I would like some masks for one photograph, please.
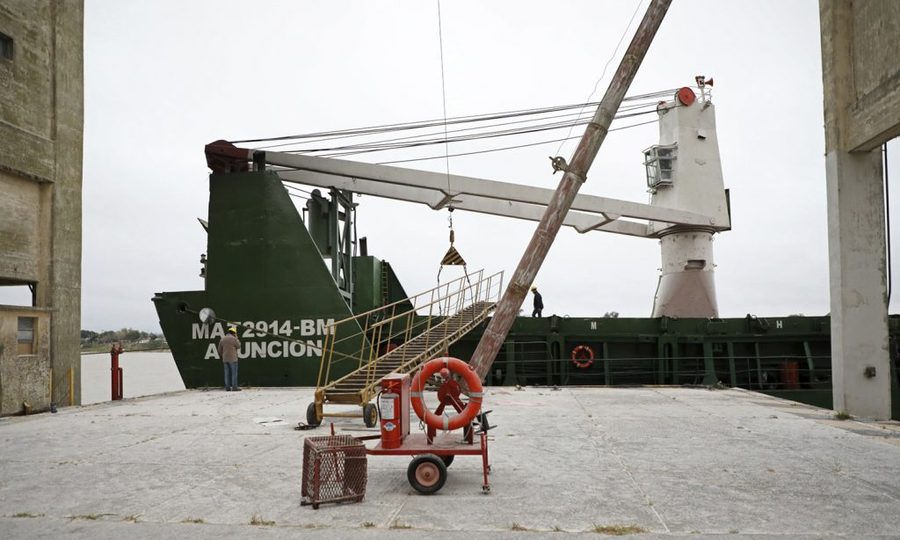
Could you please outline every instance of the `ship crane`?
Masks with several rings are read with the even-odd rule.
[[[392,413],[390,418],[382,417],[381,442],[368,453],[404,451],[417,455],[408,469],[409,482],[420,492],[430,493],[440,488],[446,476],[446,465],[439,454],[432,453],[432,431],[425,435],[426,444],[407,442],[411,439],[396,423],[395,418],[407,419],[404,414],[395,415],[394,411],[408,400],[414,405],[418,416],[433,430],[441,428],[445,431],[461,427],[472,421],[480,408],[482,397],[481,379],[485,377],[527,293],[528,287],[542,264],[560,228],[568,217],[571,209],[584,212],[575,203],[579,189],[586,180],[591,164],[606,136],[613,118],[668,8],[669,0],[655,0],[649,7],[602,100],[573,155],[570,166],[562,157],[552,158],[555,171],[563,170],[564,174],[552,196],[536,203],[545,206],[537,227],[496,310],[468,364],[454,358],[437,358],[426,363],[416,375],[407,397],[402,390],[407,385],[399,383],[400,392],[383,393],[381,398],[392,396],[387,404]],[[652,147],[647,155],[648,180],[654,179],[650,186],[655,196],[665,180],[672,184],[676,146]],[[442,382],[438,392],[439,406],[434,414],[422,414],[423,380],[440,370]],[[469,401],[465,408],[461,408],[457,398],[462,390],[450,374],[453,365],[466,384]],[[481,444],[484,480],[483,489],[489,491],[486,434],[483,428]],[[621,216],[601,209],[598,213],[603,217],[590,230],[615,224]],[[492,195],[520,203],[536,204],[535,199],[528,201],[514,198],[516,189],[507,189]],[[693,231],[702,226],[711,235],[715,228],[712,212],[707,223],[690,223],[686,230]],[[683,89],[678,96],[681,105],[690,107],[696,97],[691,90]],[[457,409],[456,422],[440,414],[448,404]],[[475,189],[474,198],[490,198],[490,192]],[[670,222],[661,229],[677,228],[686,224]],[[385,391],[390,390],[391,380],[386,376],[382,381]],[[652,221],[646,225],[647,235],[651,235],[656,226]],[[445,192],[444,205],[455,199],[453,194]],[[708,132],[697,130],[695,135],[705,141]],[[329,175],[335,170],[312,170]],[[727,217],[727,207],[723,204],[720,211]],[[664,118],[672,109],[664,106]],[[263,160],[255,155],[257,164]]]
[[[661,245],[662,271],[654,300],[652,317],[717,317],[712,242],[713,234],[731,229],[728,194],[724,187],[716,132],[715,107],[707,91],[711,82],[698,76],[699,100],[690,88],[682,88],[671,99],[658,104],[659,142],[643,151],[650,203],[642,203],[578,193],[562,224],[582,233],[598,231],[659,240]],[[283,182],[343,190],[361,194],[424,204],[435,210],[447,208],[539,222],[554,194],[553,189],[530,186],[508,182],[337,159],[240,148],[223,141],[216,141],[205,148],[211,167],[224,167],[237,162],[276,171]]]

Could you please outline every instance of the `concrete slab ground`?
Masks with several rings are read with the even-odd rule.
[[[900,535],[900,424],[833,420],[831,412],[744,391],[658,387],[630,388],[490,388],[484,401],[498,427],[491,431],[492,492],[481,494],[480,457],[456,458],[444,488],[433,496],[418,495],[406,481],[407,457],[369,456],[366,500],[357,504],[299,506],[303,437],[327,434],[327,430],[294,431],[312,397],[312,389],[248,389],[239,393],[191,391],[64,409],[56,414],[0,418],[0,538],[112,538],[131,537],[250,538],[470,538],[591,537],[617,532],[656,536],[830,536],[867,537]],[[342,419],[334,425],[339,434],[374,434],[357,420]]]

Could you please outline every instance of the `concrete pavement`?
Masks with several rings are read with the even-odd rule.
[[[0,530],[4,538],[70,537],[83,538],[164,537],[219,538],[253,537],[268,538],[415,538],[515,538],[568,535],[592,537],[610,533],[692,536],[753,535],[874,537],[900,535],[900,424],[833,420],[832,412],[745,391],[660,387],[628,388],[516,388],[489,387],[484,403],[498,427],[491,431],[492,492],[481,494],[480,458],[461,456],[452,464],[446,485],[434,496],[421,496],[406,483],[406,457],[369,456],[366,500],[358,504],[323,504],[318,511],[299,504],[303,436],[328,434],[325,428],[302,432],[293,430],[312,398],[312,389],[247,389],[243,392],[191,391],[64,409],[57,414],[0,418]],[[339,434],[373,434],[358,420],[342,419],[334,424]]]

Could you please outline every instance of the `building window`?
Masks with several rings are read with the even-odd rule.
[[[17,354],[22,355],[29,355],[34,354],[34,350],[36,318],[30,317],[18,317],[17,347]]]
[[[647,182],[648,187],[651,191],[655,192],[658,187],[671,185],[673,182],[675,160],[677,157],[677,145],[658,145],[650,148],[644,151]]]
[[[1,32],[0,33],[0,57],[5,59],[12,60],[14,56],[14,40],[9,36]]]

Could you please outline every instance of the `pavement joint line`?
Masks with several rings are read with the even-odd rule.
[[[209,469],[212,474],[210,474],[207,480],[196,484],[186,484],[183,488],[179,490],[178,495],[186,494],[191,490],[200,486],[205,487],[211,485],[215,480],[215,467],[203,466],[204,469]],[[158,503],[152,504],[149,506],[149,510],[153,510],[161,507],[171,501],[175,499],[175,497],[169,497],[159,501]]]
[[[407,503],[411,495],[407,494],[402,501],[394,511],[389,514],[389,515],[383,523],[384,528],[391,528],[391,525],[396,522],[396,520]]]
[[[96,452],[94,455],[100,457],[100,456],[115,455],[121,451],[151,442],[163,439],[186,432],[193,429],[193,426],[189,426],[167,433],[156,434],[148,438],[128,445]]]
[[[870,482],[864,479],[857,479],[860,484],[864,486],[872,492],[878,495],[884,496],[898,502],[898,497],[887,491],[880,489],[876,486],[875,486]]]
[[[649,496],[638,483],[634,476],[622,457],[617,451],[615,447],[615,441],[609,437],[608,432],[599,428],[598,421],[591,416],[587,418],[587,423],[593,431],[599,434],[600,438],[608,444],[610,451],[618,462],[629,479],[634,488],[641,494],[647,506],[652,512],[665,530],[666,534],[671,534],[671,531],[666,522],[657,510]],[[578,398],[577,392],[572,392],[572,397],[586,415],[590,414],[588,410],[585,406]],[[593,437],[589,437],[591,443],[602,456],[602,449],[597,446],[597,442]]]
[[[685,400],[677,396],[669,396],[665,394],[659,388],[651,387],[648,390],[667,400],[675,401],[684,406],[689,410],[700,413],[710,418],[722,419],[723,417],[715,414],[710,410],[699,407],[689,400]],[[707,388],[708,391],[720,391],[716,389]]]

